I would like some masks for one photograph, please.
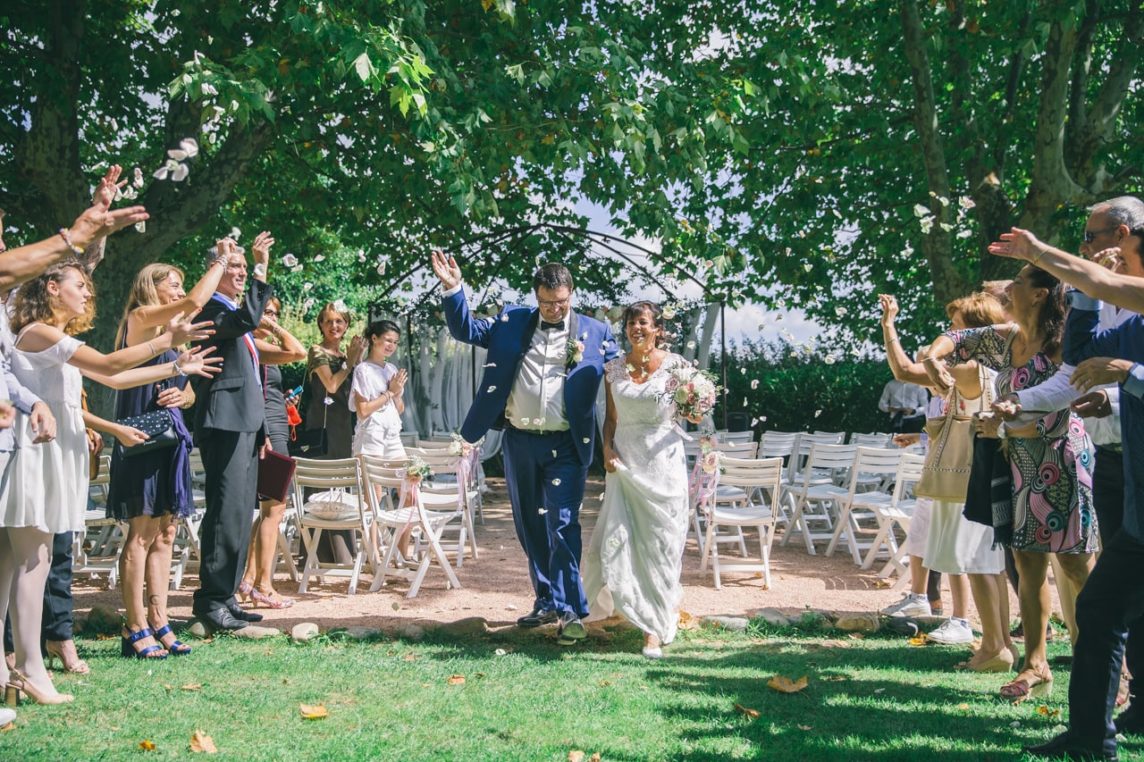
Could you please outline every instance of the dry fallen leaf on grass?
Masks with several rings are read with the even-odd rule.
[[[970,707],[968,703],[962,703],[957,705],[957,709],[962,711],[966,711],[970,709]]]
[[[329,716],[329,712],[325,706],[321,704],[315,705],[306,705],[302,704],[300,708],[302,718],[308,720],[323,719]]]
[[[1053,719],[1059,717],[1062,711],[1059,708],[1051,709],[1046,705],[1040,705],[1036,708],[1036,712],[1041,715]]]
[[[928,636],[924,633],[909,639],[907,643],[911,646],[925,646],[929,641]]]
[[[874,585],[875,589],[884,589],[892,587],[893,583],[885,578],[880,578],[874,581]]]
[[[699,619],[686,611],[680,609],[679,616],[678,629],[685,630],[694,630],[699,628]]]
[[[417,659],[417,655],[413,652],[409,652],[403,656],[403,660],[408,661],[413,661]]]
[[[578,750],[572,750],[568,752],[567,762],[585,762],[586,757],[585,752]]]
[[[447,685],[461,685],[465,684],[466,678],[461,675],[452,675],[447,678]]]
[[[746,707],[735,702],[734,707],[735,711],[746,716],[751,719],[756,719],[760,717],[760,712],[754,708]]]
[[[190,751],[197,753],[206,753],[213,754],[219,752],[211,737],[207,735],[201,730],[196,730],[192,736],[190,743]]]
[[[10,722],[2,727],[0,727],[0,733],[4,733],[13,731],[16,729],[16,725],[14,721]]]
[[[186,691],[198,691],[202,689],[202,685],[197,683],[189,683],[181,686],[181,690]]]
[[[847,636],[851,639],[856,640],[861,640],[865,638],[864,633],[858,632],[852,632]]]
[[[767,682],[767,686],[773,690],[783,693],[797,693],[807,688],[808,684],[808,677],[805,675],[794,681],[787,677],[779,675],[776,675]]]
[[[139,743],[139,748],[145,751],[154,751],[156,748],[155,744],[149,740],[144,740]]]

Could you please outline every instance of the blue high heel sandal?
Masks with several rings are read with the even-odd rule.
[[[141,640],[155,635],[148,627],[139,630],[121,638],[121,656],[125,658],[148,659],[167,659],[167,654],[160,645],[152,645],[139,650],[134,649],[134,644]]]
[[[169,634],[173,636],[175,635],[168,624],[153,630],[154,637],[168,652],[171,655],[179,656],[184,655],[189,655],[193,649],[176,638],[168,645],[163,643],[163,637]]]

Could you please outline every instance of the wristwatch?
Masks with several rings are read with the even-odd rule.
[[[263,263],[256,263],[253,269],[253,275],[256,277],[262,278],[266,277],[267,271],[266,265]]]

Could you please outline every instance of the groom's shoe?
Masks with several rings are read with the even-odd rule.
[[[245,628],[248,623],[235,618],[227,608],[217,608],[202,612],[194,612],[194,616],[201,621],[210,632],[222,631],[233,631]]]
[[[517,619],[517,626],[523,628],[533,628],[557,622],[559,617],[555,611],[538,607],[528,614]]]
[[[570,644],[587,638],[587,630],[579,617],[575,614],[571,612],[567,612],[560,617],[560,626],[558,632],[558,641],[564,644]]]

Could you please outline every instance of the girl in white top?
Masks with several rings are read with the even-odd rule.
[[[387,460],[406,460],[406,454],[400,438],[402,426],[400,417],[405,408],[402,397],[408,373],[385,361],[396,351],[400,335],[400,328],[393,321],[383,320],[371,324],[365,333],[365,338],[368,343],[368,356],[355,369],[349,397],[349,406],[358,416],[352,447],[354,455],[363,454],[381,457]]]
[[[34,445],[36,435],[28,419],[16,420],[17,447],[4,471],[0,489],[0,612],[12,616],[17,668],[11,671],[0,661],[0,681],[14,685],[37,703],[64,703],[73,697],[57,692],[44,667],[39,640],[43,597],[54,533],[82,530],[88,490],[88,451],[84,425],[116,436],[126,447],[146,441],[145,433],[95,416],[81,409],[82,375],[114,388],[124,388],[187,373],[214,374],[219,360],[204,360],[200,351],[184,352],[175,362],[128,370],[184,342],[209,337],[208,322],[192,326],[179,314],[167,324],[168,331],[149,341],[105,355],[72,337],[90,328],[95,309],[90,277],[74,262],[53,266],[18,291],[11,326],[18,332],[11,364],[18,379],[48,404],[58,424],[53,440]]]

